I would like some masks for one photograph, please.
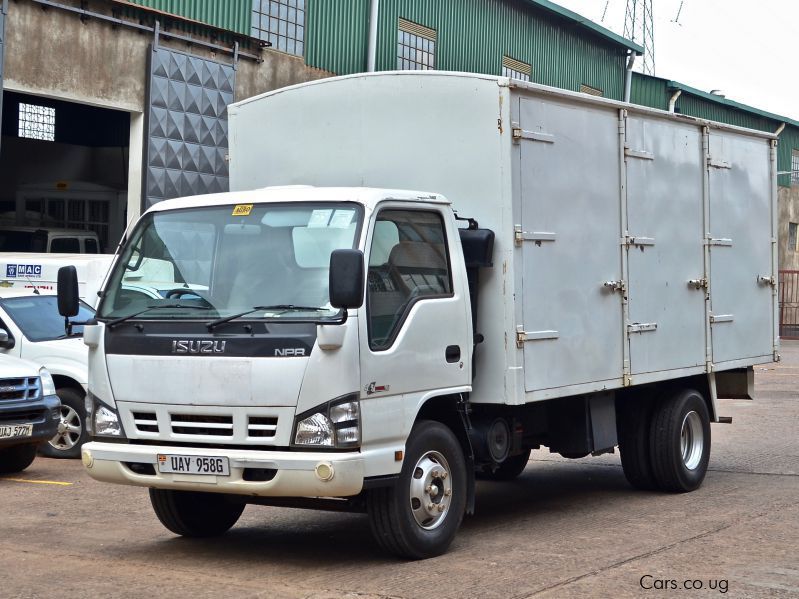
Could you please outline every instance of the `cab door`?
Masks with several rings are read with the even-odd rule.
[[[459,242],[456,227],[439,206],[424,207],[397,202],[385,202],[380,205],[370,228],[366,246],[368,263],[365,314],[359,320],[361,347],[361,398],[402,397],[402,404],[409,410],[430,391],[446,389],[463,391],[470,383],[472,342],[468,295],[462,259],[455,263],[463,272],[454,272],[450,244]]]

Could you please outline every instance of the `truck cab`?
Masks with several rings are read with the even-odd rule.
[[[265,497],[351,497],[400,475],[407,439],[419,411],[435,395],[451,401],[470,390],[473,337],[468,279],[457,227],[449,202],[440,195],[351,188],[278,188],[161,202],[146,213],[132,232],[109,277],[94,323],[85,327],[85,342],[90,346],[89,427],[94,440],[84,446],[83,457],[91,476],[99,480],[151,487],[156,507],[172,501],[171,491],[195,489],[196,482],[213,480],[215,493]],[[132,290],[124,281],[148,260],[169,262],[174,272],[173,287],[157,299]],[[333,284],[353,287],[365,299],[348,306],[335,305]],[[360,276],[342,264],[337,271],[331,253],[349,250],[362,265]],[[438,506],[450,501],[443,488],[433,511],[422,508],[421,521],[443,522]],[[424,462],[429,480],[443,471],[444,449]],[[187,242],[186,230],[200,233],[207,240],[202,246]],[[463,512],[464,491],[455,496]],[[465,468],[462,456],[455,466]]]

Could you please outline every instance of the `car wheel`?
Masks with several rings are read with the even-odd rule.
[[[48,457],[59,458],[79,458],[82,444],[87,440],[87,432],[85,424],[85,403],[83,394],[72,388],[61,388],[56,391],[62,403],[60,411],[60,418],[56,435],[40,446],[40,453]]]
[[[19,445],[0,449],[0,474],[7,474],[20,472],[26,468],[34,461],[36,454],[36,444],[27,444],[25,445]]]

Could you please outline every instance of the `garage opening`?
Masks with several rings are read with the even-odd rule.
[[[126,220],[130,113],[32,95],[6,91],[3,93],[2,138],[0,145],[0,226],[5,230],[21,230],[66,229],[94,231],[99,239],[101,251],[112,251],[123,233]],[[94,244],[81,245],[79,251],[92,251]]]

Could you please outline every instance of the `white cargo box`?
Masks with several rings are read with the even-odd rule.
[[[771,135],[497,77],[448,73],[376,73],[323,80],[278,90],[229,107],[231,190],[297,184],[419,189],[445,194],[458,212],[495,231],[494,268],[482,271],[477,329],[486,339],[476,350],[477,370],[472,401],[518,403],[649,382],[773,361],[778,348],[776,310],[776,142]]]

